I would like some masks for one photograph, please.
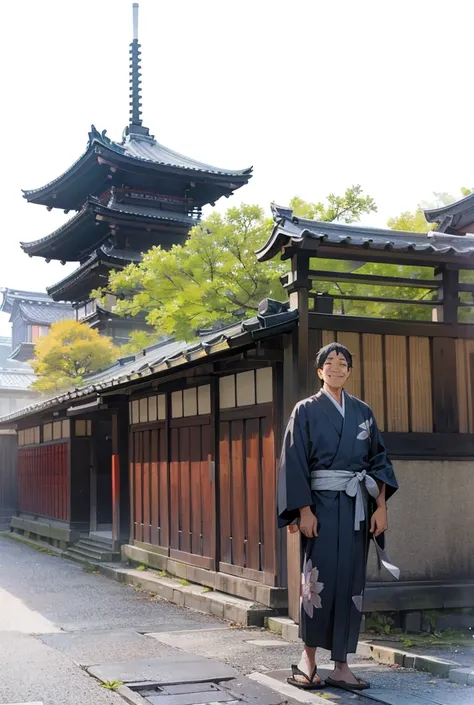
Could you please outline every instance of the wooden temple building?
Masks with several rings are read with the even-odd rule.
[[[130,47],[130,119],[120,142],[115,142],[92,126],[85,152],[61,175],[43,187],[23,192],[28,202],[75,213],[67,222],[52,233],[35,241],[22,243],[22,248],[28,255],[68,262],[78,262],[78,268],[64,279],[48,288],[48,292],[55,301],[68,301],[74,304],[77,320],[84,321],[110,337],[119,345],[127,342],[131,330],[148,329],[143,317],[128,319],[114,314],[115,298],[109,295],[105,303],[92,300],[90,294],[94,289],[106,285],[111,271],[122,269],[130,263],[139,261],[143,253],[155,245],[167,248],[184,242],[190,229],[199,222],[203,206],[214,203],[223,196],[228,197],[251,178],[251,168],[238,171],[219,168],[200,162],[176,152],[158,143],[143,124],[141,105],[141,51],[138,39],[138,5],[134,3],[134,37]]]

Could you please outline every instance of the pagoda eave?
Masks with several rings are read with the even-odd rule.
[[[137,237],[147,240],[146,249],[150,249],[153,244],[161,244],[166,247],[181,243],[189,231],[198,221],[183,214],[157,210],[150,213],[150,209],[137,206],[124,205],[119,203],[109,206],[92,197],[87,200],[83,209],[50,235],[35,241],[20,244],[25,254],[67,262],[81,261],[87,257],[109,237],[113,235],[114,229],[122,227],[131,233],[135,232]]]
[[[92,256],[77,269],[62,280],[47,289],[49,296],[56,301],[68,301],[76,303],[89,300],[91,291],[107,284],[110,272],[124,269],[129,263],[141,261],[141,253],[133,251],[122,251],[115,253],[99,247]]]
[[[247,183],[252,176],[252,167],[239,171],[225,170],[195,161],[166,148],[150,138],[137,138],[128,140],[123,145],[112,141],[92,126],[86,151],[60,176],[40,188],[23,191],[24,198],[29,202],[44,205],[50,208],[75,209],[90,195],[97,195],[106,184],[119,185],[126,179],[133,181],[133,175],[149,182],[173,179],[183,183],[183,188],[199,186],[201,205],[214,201],[224,195],[229,195],[234,191]]]

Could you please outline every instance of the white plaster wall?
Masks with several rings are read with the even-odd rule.
[[[400,580],[426,580],[465,579],[474,577],[474,461],[394,461],[394,468],[400,488],[388,502],[388,514],[389,528],[386,535],[388,555],[401,570]],[[379,573],[374,555],[375,551],[371,546],[368,573],[368,581],[380,581],[390,579],[383,570]]]

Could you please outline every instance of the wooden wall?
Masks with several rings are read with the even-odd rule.
[[[139,544],[147,544],[177,560],[274,585],[278,582],[276,552],[276,454],[273,424],[273,368],[267,367],[221,376],[216,385],[205,384],[161,394],[134,399],[130,405],[131,440],[130,465],[132,520],[131,538]]]
[[[372,407],[380,429],[388,433],[465,433],[474,431],[472,400],[472,355],[474,351],[474,341],[438,337],[410,336],[348,332],[322,331],[322,345],[335,341],[347,346],[353,355],[354,365],[352,375],[346,387],[348,392],[364,400]]]
[[[70,514],[68,478],[68,458],[69,442],[65,442],[19,448],[18,455],[19,499],[19,511],[69,522]]]

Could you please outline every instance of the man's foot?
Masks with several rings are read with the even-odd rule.
[[[290,684],[303,689],[317,689],[323,687],[321,679],[317,673],[317,666],[313,661],[312,664],[306,655],[304,653],[298,665],[292,665],[291,669],[292,671],[292,677],[287,679]]]
[[[366,689],[370,687],[368,683],[356,677],[349,668],[347,663],[337,663],[334,670],[327,679],[327,684],[342,687],[347,686],[350,688],[354,688],[360,690]]]

